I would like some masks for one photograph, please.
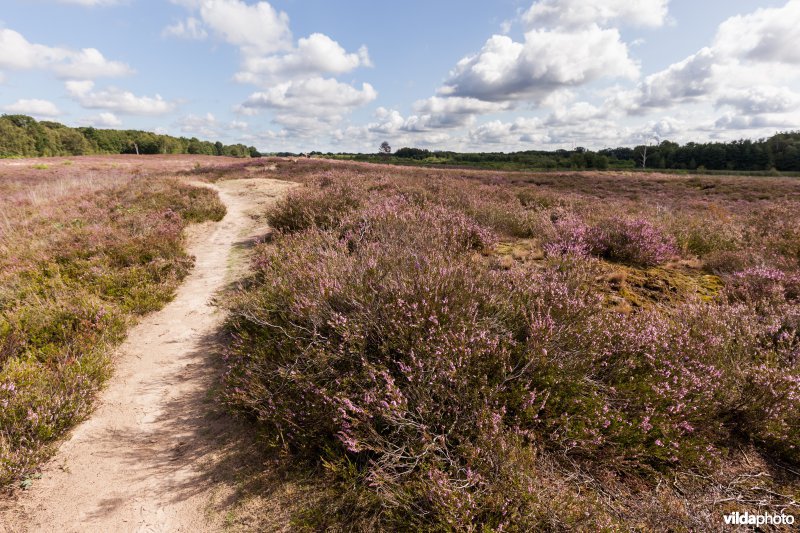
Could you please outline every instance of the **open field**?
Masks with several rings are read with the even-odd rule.
[[[704,177],[607,173],[537,174],[434,170],[303,160],[276,163],[279,176],[305,184],[268,213],[277,237],[257,250],[252,281],[229,298],[231,343],[226,394],[229,405],[257,421],[282,458],[312,480],[292,515],[294,527],[311,529],[538,530],[717,530],[728,512],[800,513],[800,336],[800,181],[786,178]]]
[[[141,475],[117,496],[180,511],[168,516],[148,515],[148,526],[209,528],[175,504],[184,494],[215,494],[215,484],[224,484],[227,504],[207,506],[227,515],[206,517],[208,523],[236,530],[722,530],[724,514],[739,511],[800,514],[800,180],[793,178],[651,175],[608,172],[536,173],[424,169],[324,160],[124,157],[1,161],[0,166],[0,402],[2,482],[34,487],[18,498],[41,521],[36,502],[85,501],[84,487],[69,488],[76,472],[59,472],[59,460],[92,466],[83,448],[129,389],[113,379],[99,410],[43,471],[36,466],[68,428],[87,416],[112,367],[112,351],[135,321],[140,324],[121,350],[120,377],[146,388],[149,371],[159,384],[186,379],[188,397],[209,396],[241,419],[260,443],[244,455],[202,434],[204,418],[170,395],[147,431],[163,431],[148,444],[132,433],[101,454],[105,461],[119,452]],[[185,292],[204,284],[204,265],[215,247],[198,248],[198,266],[185,285],[179,285],[192,269],[183,230],[191,222],[221,219],[226,202],[251,237],[273,233],[253,249],[248,277],[219,298],[229,318],[208,320],[206,338],[220,329],[227,348],[217,367],[206,348],[177,353],[173,369],[161,333],[181,336],[161,316],[185,305]],[[302,184],[272,206],[258,187],[276,180]],[[139,339],[152,339],[157,362],[149,366],[128,348]],[[157,488],[148,473],[166,467],[175,478]],[[221,201],[213,191],[190,184],[205,180],[224,193]],[[112,528],[115,516],[110,510],[99,523]],[[237,202],[251,201],[247,217]],[[213,476],[196,470],[209,462]],[[70,513],[78,521],[87,507]],[[206,273],[219,276],[220,263]]]

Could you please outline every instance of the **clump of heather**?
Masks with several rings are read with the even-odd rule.
[[[558,214],[554,215],[555,236],[546,246],[546,251],[552,255],[571,254],[600,257],[611,261],[646,267],[662,264],[677,254],[677,250],[674,239],[645,218],[616,217],[605,219],[594,225],[588,223],[580,216],[574,213]]]
[[[14,190],[14,181],[0,182],[9,194],[0,196],[5,223],[0,234],[0,485],[6,485],[32,472],[48,453],[48,446],[91,411],[94,398],[111,371],[110,351],[136,316],[159,308],[171,299],[173,292],[193,263],[184,251],[182,231],[189,222],[222,219],[226,210],[213,190],[191,187],[169,178],[132,179],[128,177],[88,182],[75,178],[55,184],[44,181],[29,188],[24,195]]]
[[[348,213],[359,206],[361,201],[353,188],[345,184],[331,184],[323,180],[323,187],[305,188],[292,191],[267,212],[268,221],[272,227],[280,231],[287,232],[301,231],[311,227],[317,227],[328,229],[336,227]]]
[[[665,262],[678,253],[673,237],[665,233],[648,220],[644,218],[632,218],[614,217],[606,220],[593,229],[590,237],[591,247],[591,252],[595,255],[614,261],[641,266],[655,266]]]
[[[731,274],[727,279],[726,293],[731,300],[755,303],[782,303],[788,301],[798,301],[800,297],[800,276],[796,273],[788,274],[784,271],[774,268],[761,266],[748,268]]]

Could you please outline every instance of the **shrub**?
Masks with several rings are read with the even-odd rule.
[[[278,231],[287,232],[297,232],[313,227],[328,229],[336,227],[348,213],[359,206],[360,202],[354,190],[346,185],[337,184],[322,188],[308,188],[292,191],[283,199],[277,202],[274,207],[269,210],[267,217],[270,225]]]
[[[643,218],[612,218],[604,221],[598,227],[594,228],[589,237],[590,249],[593,254],[615,261],[641,266],[655,266],[665,262],[678,253],[674,239],[657,228],[650,222]]]
[[[787,218],[777,238],[769,241],[768,214],[731,210],[737,243],[765,242],[749,258],[743,251],[736,255],[716,238],[689,247],[666,217],[622,216],[617,213],[643,212],[639,204],[587,197],[595,191],[571,175],[563,187],[583,186],[587,196],[575,201],[544,205],[537,194],[513,194],[496,185],[474,184],[440,175],[355,175],[351,170],[330,173],[326,189],[353,182],[358,201],[331,224],[310,223],[256,250],[253,279],[232,296],[224,398],[233,409],[259,421],[273,445],[318,467],[324,474],[325,498],[302,514],[299,524],[310,529],[393,530],[614,530],[639,527],[659,529],[663,515],[680,516],[699,529],[712,527],[703,516],[724,508],[716,503],[721,486],[740,497],[739,489],[725,484],[745,469],[736,458],[740,448],[754,447],[759,460],[798,464],[798,377],[800,315],[796,311],[791,220],[788,211],[769,215]],[[728,297],[667,299],[623,314],[608,305],[617,289],[606,284],[607,267],[593,257],[645,267],[663,264],[680,251],[696,254],[704,245],[707,263],[728,261]],[[495,269],[494,242],[500,237],[539,237],[549,255],[542,261],[511,260],[505,269]],[[687,262],[658,269],[688,278],[695,266]],[[763,275],[745,270],[762,262],[781,273]],[[674,199],[677,211],[698,212]],[[790,484],[774,494],[793,494]],[[634,189],[632,180],[612,184]],[[748,266],[732,268],[735,259]],[[746,472],[768,468],[761,463]]]

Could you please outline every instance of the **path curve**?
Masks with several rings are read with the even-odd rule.
[[[99,400],[97,409],[61,446],[56,456],[44,466],[41,479],[20,496],[15,508],[0,519],[10,531],[60,532],[199,532],[220,530],[226,503],[218,494],[225,475],[218,467],[225,454],[223,447],[229,419],[214,408],[210,391],[214,383],[217,333],[225,315],[211,303],[213,295],[243,271],[242,245],[267,228],[259,227],[255,214],[294,184],[270,179],[225,180],[214,187],[229,211],[222,221],[189,227],[189,252],[196,257],[195,267],[178,290],[175,299],[160,311],[148,316],[132,329],[118,351],[115,373]]]

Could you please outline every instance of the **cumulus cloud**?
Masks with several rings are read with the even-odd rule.
[[[739,89],[733,89],[720,96],[716,102],[717,106],[730,106],[734,108],[740,113],[750,115],[758,114],[787,112],[797,110],[800,106],[800,95],[786,87],[777,87],[766,85],[762,85]]]
[[[194,135],[198,135],[206,138],[217,137],[218,122],[215,116],[209,112],[202,116],[190,114],[180,119],[177,124],[180,128],[181,132]]]
[[[299,39],[297,47],[285,54],[281,55],[245,57],[241,71],[236,76],[237,81],[251,83],[261,84],[276,80],[282,80],[326,74],[336,75],[346,73],[362,66],[372,66],[367,47],[361,47],[357,53],[349,53],[337,42],[326,35],[319,33],[314,33],[308,37]]]
[[[154,116],[166,114],[173,111],[178,105],[174,102],[167,101],[157,94],[153,97],[145,96],[138,96],[129,91],[113,87],[100,90],[94,90],[94,81],[68,81],[65,85],[69,95],[85,109],[102,109],[114,113],[134,115],[149,115]]]
[[[0,68],[12,70],[31,70],[35,69],[50,70],[62,78],[69,79],[91,79],[103,77],[115,77],[124,76],[134,72],[127,64],[106,59],[101,52],[93,48],[88,48],[80,50],[73,50],[61,47],[53,47],[29,42],[24,36],[14,30],[6,29],[0,29]]]
[[[635,78],[638,74],[638,66],[628,55],[627,45],[621,41],[619,32],[615,29],[604,29],[594,25],[574,31],[562,31],[532,30],[526,33],[523,43],[516,42],[507,36],[495,35],[488,40],[479,53],[463,58],[450,74],[440,92],[447,95],[469,97],[490,101],[517,100],[532,100],[537,103],[549,94],[564,87],[576,87],[603,77]]]
[[[726,112],[715,121],[712,128],[715,132],[719,130],[731,130],[735,131],[746,130],[766,130],[766,132],[773,132],[776,130],[795,128],[800,120],[800,114],[769,113],[765,114],[749,115],[743,115],[736,113]]]
[[[530,26],[549,28],[574,28],[596,24],[604,26],[610,23],[618,23],[634,26],[657,27],[663,25],[667,17],[669,0],[541,0],[534,3],[523,15],[522,20]]]
[[[343,119],[344,115],[376,98],[377,94],[372,86],[366,83],[359,88],[336,80],[335,76],[350,72],[357,68],[372,66],[367,47],[363,46],[355,52],[348,52],[336,41],[323,33],[314,33],[294,43],[287,14],[276,10],[266,0],[250,4],[238,0],[170,0],[189,9],[196,15],[165,29],[163,34],[181,37],[202,38],[212,33],[226,42],[237,47],[241,56],[240,70],[234,75],[234,81],[264,87],[263,91],[254,93],[244,102],[233,109],[238,115],[252,116],[266,109],[273,113],[272,120],[290,131],[308,133],[314,128],[327,128]]]
[[[308,79],[287,81],[264,91],[254,93],[238,108],[248,114],[262,110],[270,110],[276,113],[273,120],[284,127],[297,130],[308,131],[326,124],[332,124],[341,120],[344,114],[373,101],[377,98],[377,92],[369,83],[363,83],[360,89],[336,80],[316,77]]]
[[[717,84],[712,73],[718,62],[714,51],[709,48],[705,48],[689,57],[645,78],[634,90],[624,91],[612,98],[616,104],[634,114],[644,113],[654,108],[662,108],[676,104],[694,101],[707,95]]]
[[[367,129],[374,133],[417,132],[428,132],[439,129],[452,129],[470,125],[475,121],[476,116],[489,113],[503,111],[510,108],[510,104],[499,102],[487,102],[472,98],[454,97],[435,97],[417,101],[413,106],[414,114],[404,118],[397,110],[392,110],[381,107],[375,113],[376,122],[368,124]]]
[[[61,115],[62,113],[55,104],[47,100],[37,99],[21,99],[14,103],[3,107],[4,111],[12,113],[30,115],[36,117],[52,118]]]
[[[246,56],[257,56],[292,49],[292,34],[289,27],[289,16],[284,12],[278,11],[265,1],[249,4],[241,0],[171,0],[171,2],[196,12],[199,18],[193,16],[167,27],[162,31],[162,35],[182,38],[201,39],[208,37],[209,30],[220,39],[241,49]]]
[[[122,126],[123,122],[114,113],[108,112],[103,112],[96,115],[90,116],[80,120],[80,124],[101,128],[116,128]]]
[[[633,114],[645,113],[653,109],[661,109],[689,102],[708,101],[721,105],[731,105],[743,113],[755,114],[791,110],[797,105],[795,96],[790,90],[773,85],[783,78],[796,78],[800,72],[800,53],[794,43],[800,41],[800,0],[790,0],[785,6],[778,8],[760,9],[750,14],[731,17],[721,24],[711,45],[702,49],[683,60],[647,77],[633,90],[624,92],[614,98],[616,103]],[[762,85],[751,87],[753,80],[762,80]],[[733,124],[723,116],[721,124]],[[740,119],[733,122],[744,124]],[[758,119],[748,123],[759,123]]]
[[[800,0],[791,0],[781,8],[763,8],[749,14],[733,16],[720,25],[713,46],[721,55],[760,62],[770,62],[800,65],[800,49],[797,45],[800,40]]]

